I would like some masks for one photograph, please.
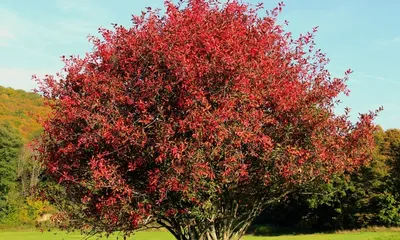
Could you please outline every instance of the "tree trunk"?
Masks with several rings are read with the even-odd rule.
[[[251,205],[247,204],[241,206],[235,199],[230,201],[226,201],[222,203],[211,205],[215,206],[207,209],[208,211],[200,219],[196,216],[182,216],[178,215],[174,217],[166,217],[162,218],[157,221],[160,225],[166,228],[170,233],[174,235],[177,240],[238,240],[243,237],[255,217],[260,214],[264,206],[264,201],[255,202]]]
[[[166,221],[159,221],[159,223],[167,229],[170,233],[174,235],[177,240],[237,240],[241,239],[246,232],[251,223],[254,218],[248,219],[247,217],[247,221],[240,221],[234,220],[224,221],[220,221],[216,223],[211,222],[203,223],[198,224],[194,226],[183,226],[175,221],[170,221],[175,223],[174,226],[166,224]]]

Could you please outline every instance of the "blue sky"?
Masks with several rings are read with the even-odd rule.
[[[286,29],[296,35],[310,30],[315,26],[319,26],[316,41],[317,47],[326,52],[331,61],[329,68],[334,76],[341,77],[346,69],[350,68],[354,70],[348,83],[351,92],[349,97],[341,98],[343,104],[338,107],[349,106],[352,110],[352,119],[356,118],[360,112],[376,109],[380,106],[385,107],[375,122],[386,128],[400,128],[400,66],[399,62],[400,50],[400,0],[377,1],[373,0],[333,0],[329,1],[313,0],[285,0],[286,7],[280,17],[280,21],[288,20],[290,25]],[[88,34],[96,34],[98,27],[111,27],[111,23],[118,23],[126,26],[130,25],[131,14],[139,14],[146,6],[163,7],[163,0],[115,0],[0,0],[0,85],[27,90],[35,88],[35,82],[31,81],[31,74],[54,74],[63,66],[60,60],[60,55],[83,54],[92,48],[87,41]],[[277,0],[264,0],[267,9],[276,6]],[[260,1],[249,0],[254,4]]]

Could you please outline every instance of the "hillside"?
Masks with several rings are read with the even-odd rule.
[[[41,131],[41,127],[39,123],[35,120],[35,115],[45,116],[49,113],[49,109],[43,105],[43,99],[39,94],[31,92],[27,92],[22,90],[16,90],[11,88],[7,88],[0,86],[0,123],[7,121],[15,128],[21,133],[21,136],[25,142],[29,141]]]

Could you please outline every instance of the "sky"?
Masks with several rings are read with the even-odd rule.
[[[286,0],[284,9],[279,18],[280,22],[289,21],[289,26],[285,28],[296,36],[311,30],[316,26],[320,26],[316,38],[316,47],[322,49],[332,61],[328,67],[334,77],[342,77],[345,70],[351,68],[354,72],[347,83],[350,90],[350,96],[340,98],[343,103],[338,106],[338,112],[346,106],[352,109],[351,114],[353,120],[360,114],[383,106],[384,110],[380,112],[375,122],[385,129],[400,128],[400,27],[399,0],[378,1],[374,0]],[[0,85],[29,91],[36,87],[36,83],[30,79],[32,75],[56,74],[63,66],[59,56],[66,55],[82,55],[91,50],[91,44],[86,40],[89,34],[96,35],[99,27],[111,28],[112,22],[129,27],[132,14],[137,15],[146,7],[163,8],[163,0],[120,0],[116,1],[102,0],[0,0]],[[278,0],[246,0],[253,4],[263,2],[267,10],[277,6]]]

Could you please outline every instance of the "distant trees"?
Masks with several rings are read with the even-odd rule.
[[[43,98],[39,94],[31,92],[27,92],[22,90],[17,90],[0,86],[0,122],[8,122],[13,128],[17,130],[25,144],[40,135],[42,128],[36,118],[39,116],[44,118],[48,114],[50,109],[43,104]]]
[[[16,130],[11,127],[9,123],[0,123],[0,223],[9,212],[11,207],[8,202],[8,198],[10,190],[16,186],[16,172],[17,162],[21,148],[23,144],[22,140],[19,134]]]
[[[36,187],[40,184],[41,179],[42,170],[43,172],[43,167],[41,163],[34,158],[36,158],[35,154],[37,154],[35,151],[28,147],[22,148],[22,150],[17,163],[17,175],[18,181],[20,185],[19,189],[22,196],[27,197],[31,196],[34,192]]]
[[[272,205],[266,210],[258,220],[258,224],[272,224],[280,226],[306,228],[317,230],[324,230],[358,228],[370,226],[400,226],[400,190],[399,186],[400,142],[400,130],[396,129],[390,129],[385,131],[378,127],[374,133],[376,146],[370,163],[354,172],[335,176],[329,183],[322,183],[304,188],[300,188],[286,198],[286,201]]]
[[[122,231],[127,233],[154,221],[167,229],[178,239],[239,239],[257,215],[267,206],[283,199],[297,187],[311,182],[328,180],[336,173],[352,171],[369,159],[372,150],[375,113],[363,114],[357,123],[350,123],[347,113],[339,116],[334,114],[335,98],[341,93],[347,94],[345,82],[351,71],[347,71],[344,78],[332,78],[325,67],[328,61],[324,54],[314,49],[314,31],[295,39],[275,22],[282,4],[261,19],[248,4],[233,1],[223,4],[210,0],[188,0],[175,4],[166,0],[166,15],[150,10],[133,18],[133,26],[129,29],[116,25],[114,30],[101,29],[102,39],[92,38],[94,50],[83,58],[72,57],[65,60],[64,72],[56,77],[49,76],[41,81],[40,91],[49,101],[53,114],[44,124],[44,131],[38,149],[48,177],[58,185],[44,190],[50,191],[49,198],[63,207],[70,220],[70,227],[96,232]]]
[[[35,152],[29,146],[29,142],[37,137],[40,133],[42,129],[36,118],[39,117],[45,117],[49,109],[43,105],[43,99],[39,94],[0,86],[0,224],[5,225],[11,225],[32,224],[37,215],[47,211],[51,208],[48,203],[39,201],[33,198],[32,190],[39,182],[42,170],[40,162],[34,160]]]

